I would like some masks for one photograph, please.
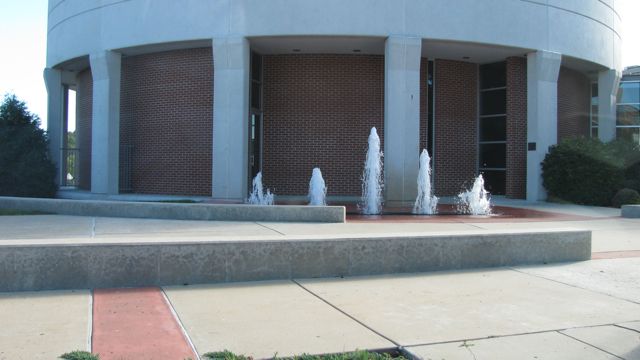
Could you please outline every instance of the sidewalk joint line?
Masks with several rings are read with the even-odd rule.
[[[258,225],[262,227],[277,233],[283,236],[286,236],[286,234],[279,231],[263,224],[259,222],[254,222]]]
[[[402,347],[402,345],[395,341],[372,328],[356,318],[345,311],[339,308],[335,305],[321,297],[295,280],[296,279],[291,279],[292,282],[300,287],[307,292],[328,305],[341,313],[372,332],[381,337],[392,343],[397,347]]]
[[[624,326],[624,322],[623,324],[612,324],[615,326],[623,329],[632,331],[638,333],[640,333],[640,330],[635,329]]]
[[[558,333],[577,341],[594,348],[621,360],[625,360],[625,359],[610,352],[596,346],[585,341],[579,339],[567,334],[562,332],[563,331],[558,331]]]
[[[183,335],[196,357],[196,360],[201,360],[200,355],[195,345],[192,340],[183,324],[172,303],[166,293],[163,287],[159,287],[161,293],[165,302],[170,310],[181,331]]]
[[[412,344],[402,346],[405,348],[425,346],[445,344],[456,343],[468,341],[478,341],[510,337],[522,336],[539,334],[557,332],[568,330],[588,328],[602,327],[607,326],[614,326],[617,324],[611,323],[603,324],[581,326],[577,326],[568,328],[564,328],[545,330],[527,332],[510,334],[500,335],[491,335],[482,337],[463,339],[459,339],[433,342]]]
[[[94,293],[93,289],[89,289],[89,305],[88,326],[88,336],[87,340],[88,344],[88,351],[92,353],[93,347],[92,349],[93,343],[93,312],[94,300],[93,302]]]
[[[92,217],[91,235],[91,238],[93,238],[95,237],[96,221],[96,217]]]
[[[632,300],[619,297],[614,295],[599,291],[591,289],[586,288],[572,284],[549,278],[539,275],[528,273],[524,271],[519,270],[513,267],[506,267],[509,269],[519,273],[545,280],[555,282],[564,285],[583,290],[598,294],[607,296],[615,299],[632,303],[640,306],[640,302]]]

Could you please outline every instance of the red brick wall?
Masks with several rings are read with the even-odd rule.
[[[87,69],[77,74],[76,105],[76,143],[79,150],[79,181],[78,188],[85,190],[90,190],[91,184],[91,169],[92,109],[93,83],[91,69]]]
[[[558,142],[565,138],[580,136],[588,137],[590,133],[589,115],[590,109],[590,81],[586,76],[579,72],[565,67],[561,67],[558,82]]]
[[[263,182],[278,195],[307,195],[309,181],[313,167],[320,167],[330,195],[361,196],[361,177],[370,127],[376,126],[381,140],[383,139],[384,107],[384,57],[364,55],[264,55],[264,115]]]
[[[515,57],[511,57],[506,59],[507,99],[507,157],[506,186],[506,196],[512,198],[522,199],[526,198],[527,137],[527,63],[525,58]]]
[[[435,60],[435,67],[435,155],[435,191],[438,196],[449,196],[458,194],[463,184],[470,181],[476,176],[478,163],[477,155],[478,149],[477,129],[478,125],[477,106],[478,90],[478,64],[448,60]]]
[[[132,184],[134,193],[190,195],[211,195],[213,100],[213,60],[211,48],[198,48],[141,55],[123,58],[122,63],[120,124],[120,146],[132,145]]]

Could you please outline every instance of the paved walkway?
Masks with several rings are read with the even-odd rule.
[[[554,206],[543,210],[586,218],[571,220],[550,219],[532,222],[467,222],[446,223],[414,222],[350,222],[343,224],[234,223],[116,219],[61,216],[0,216],[0,246],[18,243],[140,241],[181,239],[278,238],[289,236],[316,236],[320,234],[372,236],[394,233],[458,232],[479,232],[493,230],[572,228],[593,230],[594,260],[580,263],[370,277],[317,279],[154,288],[0,293],[0,359],[52,359],[65,352],[81,349],[99,352],[102,359],[182,359],[224,349],[260,358],[308,353],[329,353],[353,350],[403,347],[414,356],[427,359],[640,359],[640,220],[616,218],[615,210],[607,209]]]

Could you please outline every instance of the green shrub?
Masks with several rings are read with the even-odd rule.
[[[640,180],[636,180],[627,178],[627,179],[623,181],[622,186],[624,188],[626,188],[634,190],[640,192]]]
[[[552,147],[542,163],[543,177],[543,183],[548,192],[552,196],[579,204],[604,206],[608,206],[615,192],[620,189],[624,180],[624,159],[617,156],[612,146],[606,145],[597,140],[582,138],[571,138],[563,141],[559,144]]]
[[[61,359],[72,360],[99,360],[99,356],[90,353],[85,351],[72,351],[74,352],[66,353],[60,356]]]
[[[613,207],[619,208],[623,205],[627,205],[640,204],[640,194],[635,190],[626,188],[618,191],[611,201]]]
[[[619,139],[607,144],[607,147],[610,147],[613,155],[621,160],[626,180],[640,182],[640,145],[627,140]],[[639,191],[640,189],[635,189]]]
[[[47,197],[54,197],[57,188],[55,182],[56,168],[49,156],[48,149],[48,142],[45,131],[39,128],[39,120],[37,116],[28,112],[25,103],[20,101],[13,95],[7,95],[0,107],[0,196]]]

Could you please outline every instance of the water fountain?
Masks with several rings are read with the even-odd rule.
[[[309,198],[309,205],[320,206],[326,206],[326,195],[327,189],[321,172],[319,168],[314,168],[312,172],[312,176],[309,185],[309,192],[308,196]]]
[[[417,180],[418,190],[418,195],[415,202],[414,207],[412,212],[415,214],[430,215],[435,214],[438,201],[438,198],[432,194],[431,167],[430,162],[431,160],[426,149],[423,149],[420,157],[419,168],[419,172]]]
[[[368,140],[368,147],[362,181],[362,203],[359,207],[362,213],[366,215],[376,215],[381,213],[382,209],[382,191],[383,187],[382,172],[383,165],[382,160],[383,155],[380,149],[380,140],[377,134],[376,128],[372,127]]]
[[[458,196],[458,213],[476,215],[491,215],[491,206],[489,194],[484,187],[484,180],[481,174],[475,180],[471,189],[466,191],[461,192]]]
[[[264,191],[263,193],[262,175],[260,171],[253,180],[252,185],[252,191],[247,202],[248,204],[257,205],[274,205],[274,194],[272,194],[268,188],[265,193]]]

